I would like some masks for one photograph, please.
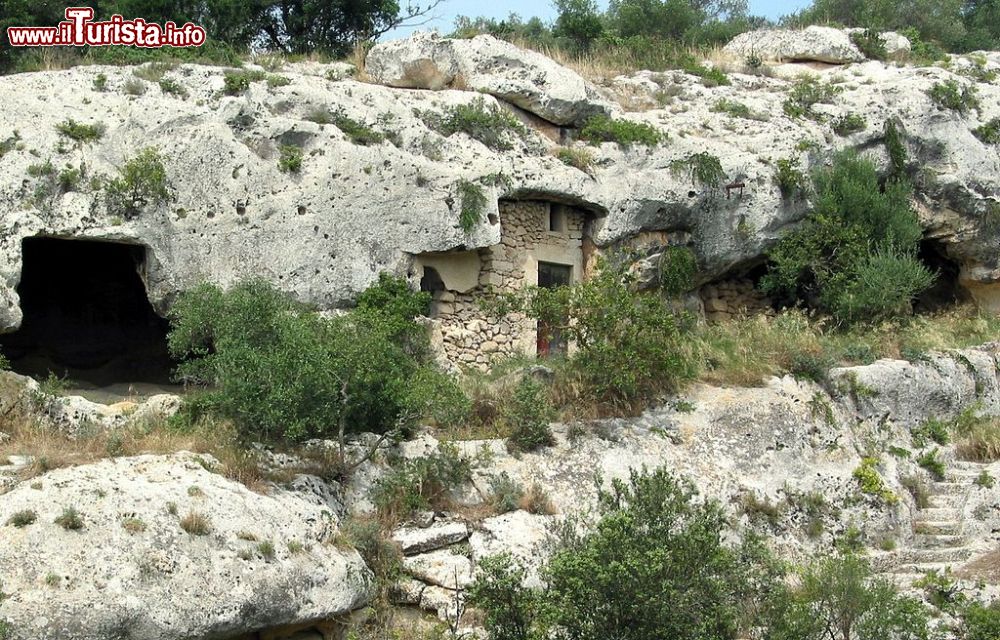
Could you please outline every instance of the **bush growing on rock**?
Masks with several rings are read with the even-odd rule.
[[[792,87],[783,105],[783,111],[790,117],[795,118],[808,117],[817,120],[817,116],[813,109],[816,104],[831,102],[834,96],[841,92],[841,88],[823,82],[813,75],[808,75],[799,79]]]
[[[510,429],[508,447],[516,451],[532,451],[553,444],[553,438],[549,425],[550,420],[554,418],[555,412],[547,396],[547,391],[541,384],[526,376],[519,382],[509,403],[505,406],[504,419]]]
[[[484,99],[480,98],[469,104],[461,104],[448,107],[442,115],[429,112],[420,112],[420,116],[428,126],[447,138],[461,132],[489,147],[498,151],[508,151],[513,149],[512,136],[522,137],[527,134],[527,129],[513,114],[497,106],[487,106]]]
[[[232,420],[242,440],[292,441],[366,431],[383,432],[409,428],[418,417],[463,405],[455,384],[430,365],[426,333],[413,319],[428,306],[428,294],[411,292],[405,282],[385,274],[360,297],[355,311],[327,319],[289,299],[266,282],[250,281],[225,291],[207,284],[181,296],[171,313],[172,327],[168,340],[171,354],[182,362],[176,372],[179,380],[211,386],[192,402],[189,410]]]
[[[598,494],[600,519],[591,531],[564,541],[542,570],[548,589],[538,593],[523,588],[524,570],[505,555],[485,560],[470,593],[470,602],[484,611],[490,639],[518,639],[558,637],[592,640],[620,637],[624,628],[630,640],[701,640],[733,638],[770,618],[778,600],[771,597],[784,591],[779,582],[780,570],[756,539],[749,537],[738,547],[721,542],[727,520],[719,504],[698,498],[694,485],[663,470],[648,472],[633,471],[628,481],[618,480]]]
[[[675,312],[669,300],[657,292],[636,291],[636,276],[620,265],[605,260],[600,263],[597,274],[588,281],[571,286],[552,289],[529,288],[518,294],[503,296],[488,306],[497,316],[519,311],[561,332],[576,348],[566,362],[564,376],[571,381],[572,394],[580,400],[600,405],[633,408],[643,405],[659,395],[676,389],[680,383],[692,379],[697,371],[696,361],[684,337],[694,328],[694,320],[688,314]]]
[[[928,636],[928,622],[922,603],[912,598],[901,595],[896,587],[884,578],[873,577],[871,568],[864,560],[853,555],[830,557],[813,562],[802,570],[798,587],[792,590],[784,610],[767,637],[773,640],[865,640],[877,638],[892,638],[896,640],[925,640]]]
[[[471,465],[453,445],[442,444],[437,453],[427,456],[402,460],[385,476],[378,480],[372,490],[372,499],[378,509],[379,515],[386,523],[396,523],[416,511],[432,508],[441,508],[447,504],[448,494],[462,484],[471,480]]]
[[[881,186],[874,163],[848,150],[838,155],[831,169],[819,172],[815,178],[816,206],[809,214],[803,226],[787,235],[769,252],[770,268],[762,283],[764,290],[792,302],[800,302],[830,313],[839,323],[875,322],[909,314],[913,298],[931,285],[935,277],[915,256],[922,232],[918,219],[910,204],[910,186],[893,179]]]
[[[107,209],[110,214],[131,218],[138,214],[145,206],[162,204],[170,200],[170,195],[165,167],[159,151],[152,147],[146,147],[134,158],[128,160],[120,170],[118,177],[110,181],[106,187]]]
[[[964,115],[972,110],[978,110],[980,106],[975,85],[970,84],[963,87],[956,80],[948,80],[934,84],[927,92],[932,101],[941,109],[952,110]]]
[[[664,135],[650,124],[634,122],[627,120],[616,120],[604,115],[597,115],[589,119],[581,129],[579,135],[581,139],[597,144],[604,142],[613,142],[626,147],[637,145],[650,147],[658,145],[664,139]]]
[[[991,144],[1000,145],[1000,118],[994,118],[985,124],[977,128],[973,131],[974,135],[986,144]]]

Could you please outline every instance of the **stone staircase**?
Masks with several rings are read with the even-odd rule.
[[[964,508],[970,494],[975,487],[975,480],[988,465],[966,462],[951,462],[944,480],[928,484],[929,499],[927,508],[919,509],[914,516],[913,526],[915,534],[909,546],[896,550],[885,567],[885,574],[900,586],[908,587],[928,573],[959,566],[972,557],[975,551],[964,534]]]

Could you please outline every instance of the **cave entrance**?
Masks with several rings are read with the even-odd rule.
[[[921,294],[914,302],[914,311],[918,313],[929,313],[946,309],[960,303],[967,302],[970,298],[968,294],[959,283],[960,266],[948,257],[946,246],[937,240],[925,238],[920,244],[918,256],[919,260],[932,270],[937,272],[937,278],[931,288]]]
[[[16,332],[0,336],[0,346],[16,372],[37,377],[53,373],[85,386],[108,387],[120,384],[146,383],[163,386],[170,382],[171,363],[167,349],[168,322],[155,313],[147,297],[142,275],[145,269],[146,251],[144,246],[114,242],[32,237],[22,241],[22,276],[17,288],[23,313],[21,328]]]

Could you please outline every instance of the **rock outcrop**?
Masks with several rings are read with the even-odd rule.
[[[487,38],[459,42],[423,37],[375,49],[370,72],[391,82],[401,78],[410,52],[446,50],[442,69],[471,64],[474,90],[415,91],[343,79],[341,66],[306,63],[290,64],[234,96],[224,93],[224,69],[186,64],[164,71],[183,93],[135,78],[132,68],[94,66],[0,77],[0,130],[9,131],[0,160],[0,206],[6,212],[0,234],[0,330],[12,330],[22,319],[16,287],[21,275],[21,240],[40,235],[121,242],[144,246],[143,280],[156,311],[164,313],[179,293],[207,279],[225,286],[251,276],[263,277],[301,300],[326,309],[347,305],[383,271],[416,277],[413,256],[496,247],[503,222],[497,199],[548,201],[573,205],[594,215],[593,242],[599,250],[651,231],[669,242],[688,242],[698,255],[704,282],[753,262],[808,210],[805,198],[782,198],[775,180],[777,159],[789,159],[805,173],[845,146],[862,149],[885,167],[884,124],[898,122],[917,182],[917,198],[928,235],[961,271],[959,281],[984,304],[1000,307],[1000,265],[994,221],[1000,202],[1000,152],[974,135],[973,130],[1000,115],[1000,87],[988,74],[1000,68],[1000,53],[984,54],[983,73],[974,73],[956,56],[950,68],[897,66],[871,62],[816,72],[839,91],[828,104],[815,104],[816,119],[788,117],[781,109],[795,81],[730,73],[731,85],[707,87],[700,78],[678,71],[635,74],[600,89],[604,99],[575,74],[542,57]],[[510,136],[508,150],[493,149],[459,132],[445,138],[432,124],[454,106],[481,104],[488,109],[517,104],[554,121],[576,123],[587,114],[606,109],[610,99],[641,106],[644,112],[615,112],[615,117],[653,126],[670,140],[650,149],[607,143],[587,149],[593,157],[584,171],[565,164],[553,156],[562,145],[583,148],[572,127],[557,129],[526,116],[526,133]],[[108,212],[105,184],[147,145],[160,149],[171,189],[171,201],[126,218]],[[728,182],[745,186],[730,193],[718,185],[700,185],[670,170],[671,163],[704,151],[719,158]],[[977,88],[981,109],[964,114],[940,109],[926,93],[936,84],[949,81]],[[459,222],[461,180],[479,183],[487,200],[482,214],[467,233]],[[56,126],[69,120],[106,128],[99,140],[77,141],[59,133]],[[380,135],[361,145],[331,123],[335,111]],[[290,145],[302,149],[302,168],[296,173],[279,169],[280,148]],[[864,118],[864,130],[838,136],[831,126],[846,114]],[[68,167],[86,174],[67,190],[54,177]],[[747,118],[718,106],[733,103],[745,106]]]
[[[539,53],[522,49],[489,35],[481,35],[468,40],[443,38],[435,33],[424,32],[407,39],[386,42],[374,46],[366,61],[367,73],[378,83],[393,87],[438,90],[450,88],[478,91],[508,102],[557,125],[580,125],[590,116],[610,113],[618,109],[601,96],[597,89],[577,74]]]
[[[865,56],[852,41],[849,34],[843,30],[829,27],[810,26],[802,30],[784,29],[766,29],[746,32],[737,36],[724,47],[724,52],[730,55],[742,57],[757,56],[765,60],[772,60],[794,62],[818,62],[841,64],[865,61]]]
[[[357,553],[329,544],[336,530],[330,514],[284,491],[263,496],[208,470],[212,459],[181,453],[170,456],[142,456],[53,471],[17,485],[0,498],[0,563],[4,596],[0,601],[0,620],[7,620],[13,640],[47,638],[86,640],[139,637],[151,640],[236,637],[280,627],[324,626],[367,604],[373,578]],[[67,518],[69,509],[75,509],[77,522]]]

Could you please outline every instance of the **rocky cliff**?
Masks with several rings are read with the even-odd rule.
[[[4,153],[0,159],[0,204],[5,212],[0,240],[0,325],[10,330],[21,322],[18,297],[22,238],[39,235],[110,240],[146,246],[144,277],[150,299],[162,314],[177,293],[205,279],[226,284],[254,275],[266,278],[301,299],[328,308],[346,304],[382,270],[409,273],[414,255],[496,245],[500,237],[499,199],[534,198],[577,205],[599,217],[593,240],[604,248],[654,230],[660,242],[691,243],[699,256],[705,282],[753,261],[805,212],[806,202],[782,197],[775,179],[777,160],[790,159],[804,171],[824,161],[832,150],[855,146],[887,164],[883,141],[886,122],[897,121],[916,181],[918,203],[926,231],[961,269],[960,281],[986,305],[996,308],[999,273],[996,227],[1000,171],[998,147],[978,139],[972,131],[1000,115],[999,56],[992,52],[973,59],[954,57],[947,65],[917,67],[870,61],[816,68],[799,64],[769,67],[769,73],[729,73],[730,86],[707,86],[701,78],[681,72],[640,72],[599,87],[545,57],[487,37],[457,42],[426,35],[377,46],[368,57],[369,82],[353,79],[343,64],[296,63],[248,78],[248,88],[226,89],[225,69],[190,65],[153,69],[136,76],[133,68],[92,67],[0,77],[5,108],[0,117]],[[133,217],[108,213],[106,185],[131,158],[150,145],[163,155],[171,198],[166,204],[145,206]],[[577,126],[596,113],[652,125],[666,140],[652,148],[605,143],[590,149],[594,159],[586,171],[566,165],[553,155],[559,146],[579,147]],[[444,137],[432,123],[452,106],[481,104],[512,110],[527,126],[497,151],[459,132]],[[812,118],[788,116],[782,108],[800,73],[813,73],[836,89],[828,103],[815,104]],[[669,168],[697,151],[718,156],[729,183],[745,185],[735,191],[699,184]],[[963,113],[939,108],[927,93],[938,82],[976,88],[980,108]],[[486,211],[467,232],[460,223],[460,180],[481,183],[487,196]],[[104,127],[100,139],[76,141],[56,128],[67,121]],[[379,134],[360,140],[334,126],[331,114],[343,115]],[[282,146],[301,148],[300,171],[283,173],[278,164]],[[863,118],[863,129],[839,136],[832,126],[846,114]],[[71,184],[50,177],[68,168],[83,175]]]

